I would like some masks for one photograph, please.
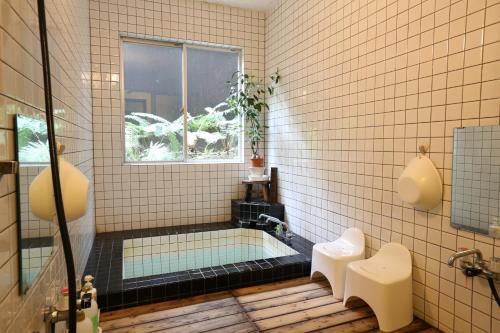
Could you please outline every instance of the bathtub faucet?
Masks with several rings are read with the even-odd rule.
[[[266,214],[259,214],[259,219],[265,218],[266,220],[266,224],[270,223],[268,222],[273,222],[279,224],[277,225],[282,227],[280,228],[277,227],[275,231],[278,238],[284,239],[286,241],[284,242],[289,242],[293,237],[293,233],[290,231],[289,226],[286,222],[280,220],[280,219],[270,216]],[[283,227],[284,225],[284,229],[283,231]]]
[[[266,223],[273,222],[274,222],[281,225],[285,226],[287,232],[288,230],[289,232],[289,227],[287,223],[277,218],[270,216],[266,214],[260,214],[259,217],[259,219],[265,218],[266,219]]]

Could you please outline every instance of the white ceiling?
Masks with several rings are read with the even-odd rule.
[[[229,6],[242,8],[261,11],[266,11],[272,8],[277,1],[278,0],[205,0],[206,2],[215,3],[221,4]]]

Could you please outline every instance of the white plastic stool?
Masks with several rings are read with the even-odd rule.
[[[402,245],[395,243],[390,243],[385,245],[372,257],[368,259],[349,263],[347,269],[346,278],[344,306],[350,297],[355,296],[361,298],[371,307],[377,318],[380,330],[386,332],[397,330],[410,324],[413,320],[412,287],[412,263],[410,254],[407,248]]]
[[[342,299],[344,294],[344,290],[346,267],[349,262],[365,258],[365,240],[363,232],[359,229],[355,228],[349,228],[344,232],[340,238],[332,242],[322,243],[318,243],[313,246],[312,262],[311,266],[311,279],[316,272],[322,273],[328,280],[332,288],[334,298]]]

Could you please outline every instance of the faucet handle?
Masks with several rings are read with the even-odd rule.
[[[477,266],[473,265],[472,265],[464,268],[464,274],[468,277],[472,277],[477,276],[483,273],[483,269]]]

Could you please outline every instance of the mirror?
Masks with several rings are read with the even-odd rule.
[[[454,129],[453,148],[452,183],[451,225],[457,228],[490,235],[500,239],[500,125],[490,126],[459,128]]]
[[[17,202],[18,240],[20,257],[19,262],[20,292],[25,293],[33,284],[46,265],[53,252],[54,235],[57,230],[57,226],[49,221],[41,220],[31,213],[28,193],[30,184],[39,173],[49,165],[50,159],[47,138],[47,128],[44,114],[35,112],[29,115],[16,115],[15,123],[16,133],[16,158],[19,162],[19,171],[17,175]]]

